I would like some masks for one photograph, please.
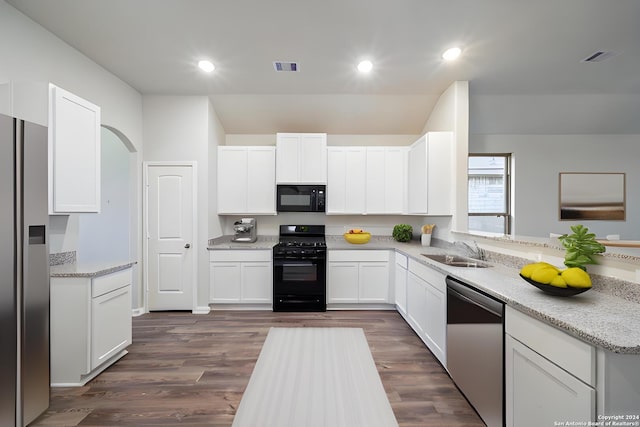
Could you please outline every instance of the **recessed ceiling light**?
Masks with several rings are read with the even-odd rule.
[[[360,62],[357,67],[360,72],[370,72],[372,69],[373,65],[371,61],[366,60]]]
[[[204,71],[207,72],[212,72],[215,68],[215,66],[210,61],[206,60],[202,60],[198,62],[198,67]]]
[[[446,60],[452,60],[457,59],[460,55],[462,50],[458,47],[453,47],[448,49],[442,54],[442,58]]]

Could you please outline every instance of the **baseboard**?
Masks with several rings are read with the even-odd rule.
[[[193,315],[194,314],[209,314],[211,310],[209,306],[199,306],[192,310]]]
[[[78,381],[68,381],[60,382],[59,379],[54,379],[55,382],[51,382],[50,387],[80,387],[85,385],[90,381],[96,377],[105,370],[127,354],[128,354],[128,350],[124,349],[119,352],[104,362],[88,374],[79,376]]]
[[[143,306],[132,310],[132,317],[137,317],[142,315],[146,313],[146,311]]]
[[[246,304],[238,303],[212,303],[211,307],[213,311],[225,310],[226,311],[272,311],[273,309],[271,303],[263,304],[255,303],[257,304],[252,304],[244,303]]]
[[[380,304],[372,303],[328,303],[327,306],[327,310],[396,310],[395,305],[384,303],[378,303]]]

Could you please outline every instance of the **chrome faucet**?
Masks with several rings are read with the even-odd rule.
[[[461,247],[463,252],[468,256],[475,259],[483,261],[486,259],[486,254],[484,250],[478,246],[477,242],[473,240],[473,246],[465,241],[454,241],[454,247],[457,246]]]

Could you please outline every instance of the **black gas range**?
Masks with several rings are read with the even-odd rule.
[[[273,247],[273,311],[326,311],[326,252],[325,229],[324,225],[280,225],[279,243]]]

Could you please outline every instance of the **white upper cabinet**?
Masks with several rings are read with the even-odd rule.
[[[218,152],[218,214],[276,214],[275,199],[275,148],[267,146],[250,147],[246,146],[220,146]]]
[[[430,132],[423,136],[410,147],[408,165],[408,213],[426,215],[451,215],[452,211],[453,167],[453,138],[451,132]]]
[[[328,176],[327,180],[328,184],[327,193],[328,197],[327,214],[402,214],[404,210],[406,187],[406,147],[376,147],[350,146],[348,147],[328,147]]]
[[[406,166],[406,155],[407,149],[403,147],[367,147],[366,172],[366,214],[400,214],[404,212]]]
[[[362,214],[365,210],[366,148],[364,147],[329,147],[327,151],[328,170],[327,177],[327,214]]]
[[[101,160],[100,133],[101,116],[99,107],[69,92],[48,83],[40,82],[9,82],[0,85],[0,113],[48,127],[49,150],[49,214],[62,214],[100,211],[100,164]]]
[[[51,85],[50,104],[49,133],[49,209],[51,214],[59,214],[83,212],[100,212],[100,108],[93,104],[69,92]]]
[[[276,145],[276,183],[313,184],[326,184],[327,180],[327,136],[323,133],[278,133]]]

